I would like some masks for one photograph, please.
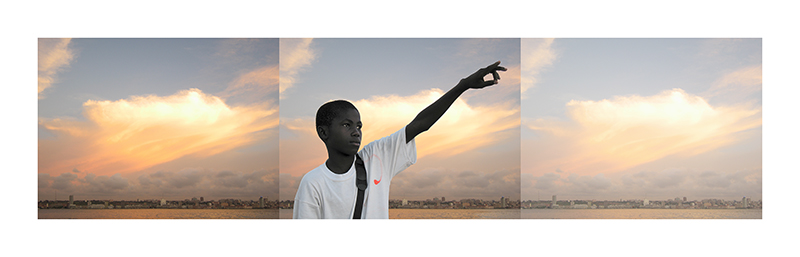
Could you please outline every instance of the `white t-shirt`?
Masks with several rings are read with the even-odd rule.
[[[379,218],[388,219],[388,206],[390,185],[392,178],[400,172],[416,162],[416,148],[414,139],[406,144],[405,127],[391,135],[372,142],[365,146],[357,153],[364,161],[367,174],[368,185],[365,192],[362,219],[369,218]],[[334,174],[324,163],[318,167],[305,174],[300,183],[295,199],[293,213],[293,218],[297,219],[306,218],[351,219],[353,215],[357,193],[355,163],[345,174]]]

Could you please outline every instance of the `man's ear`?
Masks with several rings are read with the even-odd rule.
[[[326,126],[317,126],[317,132],[320,139],[324,142],[327,140],[328,136],[328,127]]]

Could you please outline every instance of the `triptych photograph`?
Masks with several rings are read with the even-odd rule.
[[[498,220],[586,219],[762,219],[762,38],[38,38],[37,189],[37,219],[247,219],[270,220],[313,219],[483,219]]]

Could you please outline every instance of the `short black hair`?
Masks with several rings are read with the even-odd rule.
[[[316,127],[323,126],[330,126],[334,118],[341,113],[345,112],[344,111],[352,109],[358,111],[358,110],[353,104],[348,101],[344,100],[334,100],[326,103],[321,106],[318,110],[316,114]]]

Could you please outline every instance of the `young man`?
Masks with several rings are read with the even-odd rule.
[[[301,181],[295,198],[293,218],[337,218],[341,219],[360,218],[388,218],[388,205],[390,184],[393,177],[406,168],[416,162],[416,148],[414,138],[419,134],[429,129],[446,111],[461,94],[471,88],[479,89],[496,84],[500,78],[497,71],[505,71],[498,61],[461,80],[458,84],[422,111],[406,126],[393,134],[370,143],[359,151],[362,136],[360,114],[356,108],[349,102],[342,100],[331,101],[321,106],[316,114],[316,129],[319,137],[325,143],[329,157],[325,163],[305,174]],[[355,217],[358,189],[356,185],[357,169],[357,154],[363,162],[366,172],[367,186],[363,194],[363,207],[360,214]],[[487,81],[482,78],[491,73],[494,79]]]

